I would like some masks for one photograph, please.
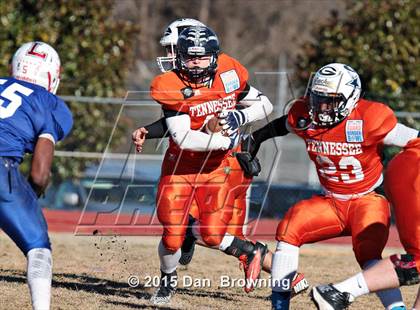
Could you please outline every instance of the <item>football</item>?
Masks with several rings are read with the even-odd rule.
[[[220,120],[218,117],[214,116],[208,121],[205,128],[206,128],[206,132],[209,134],[218,133],[224,134],[222,132],[223,128],[222,125],[219,124]]]

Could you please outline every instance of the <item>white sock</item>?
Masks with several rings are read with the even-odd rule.
[[[405,306],[402,297],[400,290],[397,288],[393,288],[395,289],[389,289],[376,292],[376,294],[381,301],[386,310],[390,310],[395,307],[401,306]],[[363,267],[364,270],[368,269],[380,261],[378,260],[371,260],[366,263]]]
[[[342,292],[347,292],[351,294],[352,296],[356,298],[362,295],[368,294],[369,292],[367,285],[362,273],[359,273],[354,276],[337,284],[333,284],[335,288]]]
[[[219,246],[219,248],[221,251],[225,251],[232,243],[234,239],[234,236],[227,233],[225,233],[225,235],[222,240]]]
[[[272,283],[272,290],[282,292],[290,290],[293,277],[296,272],[298,267],[299,255],[299,247],[291,245],[285,242],[277,242],[277,247],[275,252],[273,255],[271,271]]]
[[[176,270],[177,267],[181,256],[181,249],[179,249],[174,253],[166,249],[163,244],[161,239],[158,248],[158,250],[160,262],[160,268],[163,272],[168,274],[171,273]]]
[[[50,310],[51,293],[52,271],[52,259],[51,250],[46,248],[34,248],[27,253],[27,280],[30,291],[33,310]]]

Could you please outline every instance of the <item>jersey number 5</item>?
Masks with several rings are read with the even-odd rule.
[[[318,167],[319,175],[333,182],[338,182],[342,181],[344,183],[349,184],[353,183],[358,182],[364,179],[364,175],[361,164],[359,160],[352,156],[346,157],[342,157],[339,162],[337,167],[331,159],[325,156],[318,155],[316,160],[320,167]],[[337,173],[337,168],[339,169],[338,172],[340,173]],[[349,169],[348,167],[352,167]]]
[[[17,83],[13,83],[2,91],[0,94],[0,96],[10,101],[8,105],[4,107],[5,101],[0,98],[0,118],[3,119],[13,116],[13,115],[22,103],[22,95],[28,96],[34,91],[26,87]],[[0,79],[0,85],[4,84],[8,80]],[[18,92],[19,94],[15,93]]]

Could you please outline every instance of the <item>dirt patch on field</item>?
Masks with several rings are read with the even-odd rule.
[[[54,260],[53,297],[53,309],[153,309],[148,300],[154,291],[153,284],[159,274],[159,260],[157,254],[158,238],[142,237],[76,237],[70,234],[57,234],[51,234]],[[244,293],[241,284],[242,273],[239,269],[236,259],[229,257],[218,251],[199,247],[193,261],[188,267],[179,269],[180,288],[170,305],[161,308],[173,309],[270,309],[269,295],[271,291],[264,281],[260,281],[262,287],[249,294]],[[342,279],[359,271],[350,246],[310,245],[302,248],[300,259],[300,271],[304,272],[310,284],[325,283]],[[16,247],[5,235],[0,234],[0,285],[2,309],[30,309],[30,300],[25,276],[26,260]],[[383,309],[377,298],[373,295],[360,298],[350,309]],[[315,309],[306,293],[293,299],[291,309]],[[418,287],[408,287],[401,290],[409,306],[413,301]],[[131,276],[136,276],[140,281],[139,287],[134,288],[128,286],[127,279]],[[386,250],[385,255],[396,251]],[[263,278],[267,279],[268,275],[263,273]],[[273,250],[274,244],[269,245]]]

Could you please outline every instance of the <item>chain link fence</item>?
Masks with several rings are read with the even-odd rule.
[[[101,190],[96,197],[91,197],[93,202],[98,203],[98,209],[103,201],[111,199],[117,208],[118,200],[123,198],[130,202],[129,213],[136,208],[136,204],[143,204],[150,212],[154,206],[155,187],[160,174],[160,165],[168,143],[167,139],[147,140],[142,154],[135,154],[130,142],[128,137],[125,143],[119,144],[114,148],[108,147],[101,152],[78,152],[61,149],[56,152],[56,156],[82,159],[91,163],[78,180],[66,180],[59,184],[53,184],[46,197],[42,202],[44,207],[64,209],[83,208],[88,198],[90,189],[98,179]],[[280,216],[296,201],[306,198],[319,191],[319,182],[315,168],[307,154],[304,142],[293,134],[269,140],[263,144],[258,154],[262,165],[262,173],[254,179],[249,199],[251,205],[250,216],[262,215],[271,217],[276,215]],[[129,119],[134,126],[125,133],[129,137],[135,128],[151,123],[162,116],[160,106],[151,99],[147,90],[127,92],[126,98],[105,98],[70,96],[61,96],[64,100],[73,104],[94,104],[117,105],[121,108],[120,113],[115,119],[114,127]],[[269,121],[284,114],[286,103],[297,96],[298,92],[291,84],[287,69],[280,72],[256,72],[250,76],[251,84],[261,90],[272,100],[274,111],[267,120],[259,122],[247,129],[254,130],[264,125]],[[415,128],[420,118],[420,98],[405,98],[412,101],[412,106],[419,107],[412,111],[399,111],[395,113],[401,121]],[[134,182],[149,183],[143,190],[138,189],[127,192],[121,184],[130,184]],[[392,97],[372,98],[385,102],[396,101]],[[121,190],[115,190],[117,182]]]

